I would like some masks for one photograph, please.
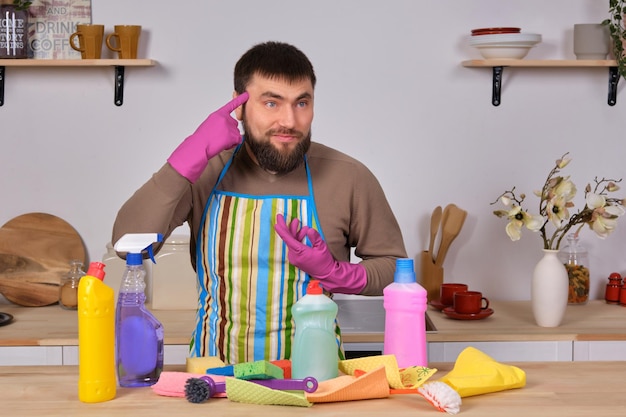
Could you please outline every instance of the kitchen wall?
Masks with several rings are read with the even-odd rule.
[[[314,139],[355,156],[369,166],[381,182],[401,226],[409,253],[414,257],[427,247],[429,215],[434,206],[453,202],[469,212],[465,226],[449,252],[445,265],[446,281],[462,281],[496,299],[529,299],[531,270],[541,255],[541,237],[526,231],[519,242],[511,242],[504,232],[506,222],[493,216],[491,203],[501,192],[515,186],[535,205],[532,190],[539,189],[556,158],[569,151],[573,160],[566,170],[578,187],[577,207],[583,206],[582,189],[595,176],[626,177],[624,136],[626,96],[621,80],[615,107],[607,106],[607,69],[504,69],[502,105],[491,106],[491,69],[462,68],[461,61],[480,57],[467,43],[471,28],[494,26],[520,26],[524,32],[541,33],[544,41],[529,53],[528,59],[572,59],[572,28],[575,23],[597,23],[607,17],[608,0],[475,0],[471,1],[407,0],[230,1],[92,0],[93,22],[105,24],[108,33],[115,24],[142,24],[140,57],[158,60],[155,68],[127,68],[123,107],[113,105],[113,71],[108,68],[6,69],[5,104],[0,110],[0,190],[1,198],[0,225],[24,212],[43,211],[62,217],[80,231],[92,260],[101,259],[119,206],[165,162],[172,150],[212,111],[231,98],[233,64],[251,45],[268,40],[288,41],[300,47],[313,61],[318,77]],[[610,271],[626,272],[626,217],[616,232],[604,241],[585,229],[581,239],[591,252],[592,298],[601,298]]]

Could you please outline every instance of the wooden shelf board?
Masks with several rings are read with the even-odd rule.
[[[462,61],[462,66],[467,67],[494,67],[498,66],[515,67],[545,67],[564,68],[569,67],[573,68],[588,67],[616,67],[617,65],[616,60],[546,60],[502,59],[491,59],[487,60],[468,60]]]
[[[156,61],[151,59],[72,59],[51,60],[37,59],[0,59],[0,66],[11,67],[93,67],[132,66],[143,67],[156,65]]]

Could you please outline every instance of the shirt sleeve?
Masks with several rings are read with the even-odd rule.
[[[176,228],[184,223],[188,218],[192,204],[191,184],[167,163],[157,172],[125,202],[118,212],[113,226],[112,239],[113,244],[126,233],[160,233],[167,237]],[[156,253],[162,245],[155,246]]]
[[[384,288],[393,281],[396,259],[407,257],[405,246],[400,228],[383,190],[379,182],[372,172],[362,163],[344,154],[322,146],[317,146],[310,160],[312,179],[316,203],[324,236],[331,252],[337,261],[351,261],[351,250],[360,260],[360,264],[367,270],[367,282],[360,295],[381,296]]]
[[[396,259],[408,257],[399,225],[380,184],[373,174],[363,166],[356,174],[354,189],[354,203],[352,209],[353,214],[348,237],[351,246],[355,247],[355,255],[361,259],[361,264],[367,270],[367,283],[361,293],[363,295],[382,295],[383,289],[393,281]]]

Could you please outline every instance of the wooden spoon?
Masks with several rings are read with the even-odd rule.
[[[428,252],[433,261],[435,260],[434,250],[435,240],[440,227],[442,215],[442,206],[437,206],[433,211],[431,216],[430,223],[430,238]]]
[[[442,236],[440,245],[436,257],[435,264],[439,266],[443,264],[445,257],[450,246],[453,241],[460,232],[466,218],[467,212],[453,204],[451,204],[445,208],[449,210],[446,217],[445,215],[442,224]]]

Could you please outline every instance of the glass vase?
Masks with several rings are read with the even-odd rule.
[[[568,273],[569,286],[568,293],[568,304],[583,304],[587,303],[589,295],[590,287],[589,259],[587,250],[580,245],[578,236],[572,233],[567,235],[567,245],[560,251],[559,256],[566,268]]]

